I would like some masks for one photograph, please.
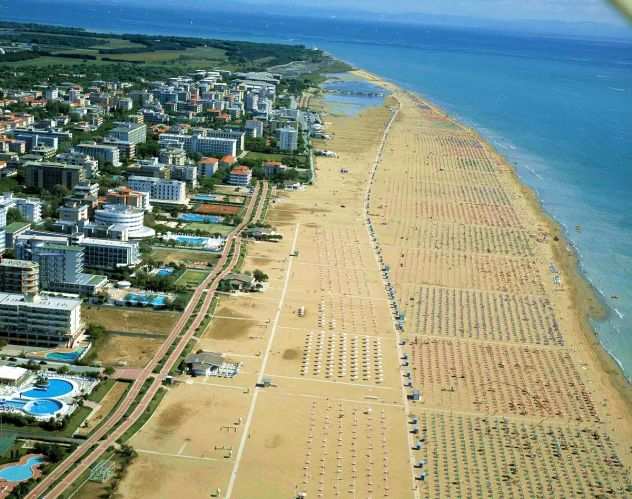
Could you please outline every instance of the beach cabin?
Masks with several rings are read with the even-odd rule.
[[[255,280],[252,275],[237,273],[229,273],[221,282],[223,289],[227,289],[231,291],[249,291],[254,289],[255,284]]]
[[[184,365],[187,372],[193,376],[208,376],[231,377],[235,376],[239,371],[240,364],[232,362],[224,358],[223,353],[211,352],[200,352],[187,356],[184,361]]]

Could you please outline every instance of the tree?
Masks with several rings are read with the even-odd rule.
[[[7,224],[9,224],[17,222],[26,222],[26,220],[23,216],[19,209],[15,208],[9,208],[7,211],[6,218]]]
[[[269,276],[262,271],[258,269],[257,269],[253,272],[253,276],[256,282],[267,282],[269,278]]]

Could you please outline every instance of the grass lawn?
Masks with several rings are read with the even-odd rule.
[[[203,263],[210,263],[214,262],[219,258],[218,254],[209,252],[184,249],[155,247],[151,254],[152,258],[162,262],[163,264],[176,263],[183,263],[187,265],[200,262]]]
[[[92,392],[88,397],[87,400],[94,402],[100,402],[103,398],[109,391],[115,383],[115,380],[110,379],[106,379],[99,384]]]
[[[255,152],[247,152],[246,159],[254,160],[271,161],[278,161],[287,164],[287,162],[290,158],[294,158],[295,156],[283,154],[271,154]],[[299,160],[299,167],[304,168],[309,168],[309,160],[307,156],[296,156]]]
[[[209,272],[192,270],[187,270],[177,279],[176,284],[181,285],[188,286],[192,286],[196,287],[206,278]]]
[[[227,235],[232,231],[234,227],[222,224],[204,223],[193,222],[186,225],[183,230],[186,232],[193,232],[197,230],[204,232],[207,234],[219,234],[223,236]]]
[[[87,323],[94,323],[102,326],[109,331],[150,333],[167,334],[178,319],[180,314],[172,311],[157,311],[145,309],[135,309],[119,307],[100,307],[87,305],[83,307],[82,312],[83,319]]]

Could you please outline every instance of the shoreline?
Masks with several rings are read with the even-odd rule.
[[[415,101],[427,106],[437,113],[445,117],[456,126],[474,135],[499,162],[509,169],[514,181],[527,200],[536,217],[545,224],[551,237],[558,237],[557,244],[553,245],[556,263],[560,266],[561,274],[568,282],[569,292],[583,337],[591,347],[603,370],[626,403],[632,412],[632,380],[626,376],[619,360],[600,342],[598,333],[590,322],[591,319],[604,320],[610,311],[598,291],[582,271],[579,257],[576,249],[569,239],[563,227],[543,206],[536,192],[523,181],[510,161],[500,153],[475,129],[457,120],[429,99],[375,74],[354,66],[352,74],[385,88],[392,92],[397,91],[407,94]]]

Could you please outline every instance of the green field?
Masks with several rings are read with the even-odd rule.
[[[216,261],[219,257],[217,253],[213,253],[204,251],[200,251],[185,249],[172,248],[154,247],[152,252],[151,257],[165,264],[174,263],[184,263],[185,265],[199,262],[208,263]]]
[[[193,222],[186,225],[183,230],[186,232],[194,232],[198,230],[207,234],[219,234],[223,236],[227,235],[232,231],[234,227],[222,224],[204,223]]]
[[[245,159],[253,161],[278,161],[282,163],[287,164],[291,159],[298,160],[298,168],[309,168],[309,161],[307,157],[300,155],[296,156],[284,154],[277,154],[254,152],[248,152]]]
[[[176,280],[176,284],[186,286],[191,286],[195,287],[202,283],[209,273],[204,271],[191,270],[187,270]]]
[[[73,74],[72,82],[87,83],[95,79],[124,78],[128,81],[155,79],[170,76],[177,72],[218,67],[229,70],[264,70],[271,66],[282,66],[294,61],[307,61],[316,66],[329,67],[333,60],[322,52],[297,45],[266,44],[249,42],[172,36],[125,35],[94,33],[79,29],[0,21],[0,45],[15,43],[26,44],[32,49],[20,53],[0,54],[0,85],[12,87],[26,86],[46,80],[53,84],[68,81],[68,73]],[[24,70],[23,74],[16,74],[15,69]]]

